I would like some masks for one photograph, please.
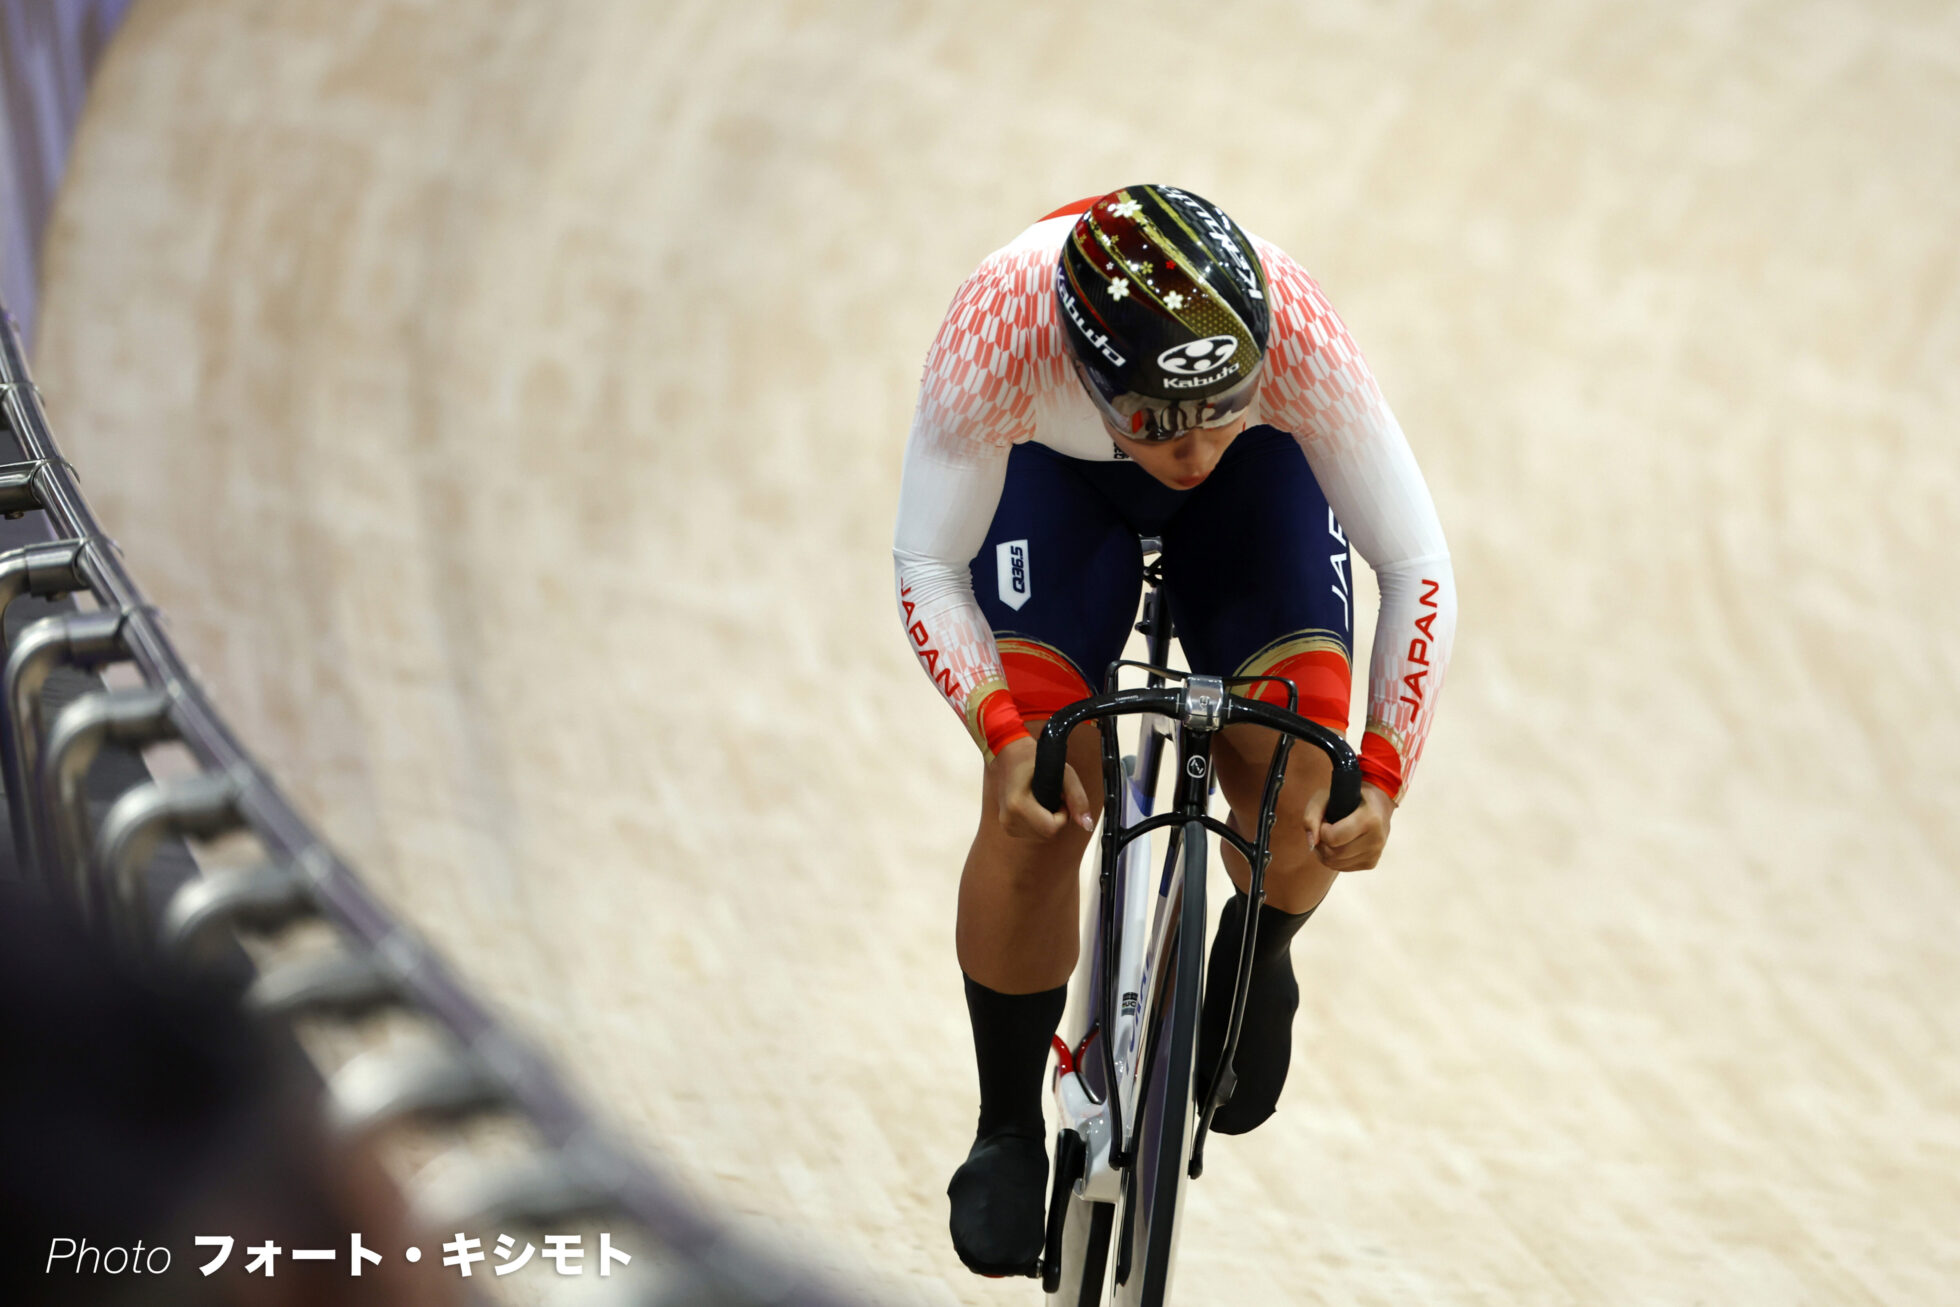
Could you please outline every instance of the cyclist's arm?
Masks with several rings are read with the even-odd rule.
[[[1370,661],[1367,722],[1362,748],[1363,777],[1399,799],[1417,762],[1432,724],[1454,640],[1457,606],[1452,564],[1430,497],[1401,430],[1384,406],[1384,432],[1362,445],[1333,445],[1313,460],[1317,477],[1353,546],[1375,571],[1381,598]]]
[[[1033,436],[1036,401],[1064,377],[1050,305],[1056,240],[1040,238],[1040,225],[988,257],[958,288],[928,354],[907,446],[894,541],[898,607],[908,641],[928,676],[990,758],[1027,732],[1013,701],[990,626],[973,595],[969,565],[983,543],[1002,494],[1010,446]]]
[[[905,458],[894,543],[896,600],[909,645],[940,694],[966,722],[970,734],[990,757],[1026,730],[1008,690],[1000,657],[989,625],[974,596],[969,563],[983,543],[1004,485],[1008,450],[984,444],[973,450],[944,451],[916,422]]]
[[[952,454],[921,433],[916,422],[903,472],[894,550],[898,607],[910,645],[941,694],[964,719],[997,775],[998,819],[1008,836],[1050,839],[1062,829],[1065,818],[1088,830],[1094,828],[1086,795],[1072,768],[1064,778],[1065,813],[1049,813],[1030,793],[1036,746],[1009,692],[993,633],[973,594],[969,562],[983,544],[1004,486],[1008,449],[989,445]]]
[[[1367,723],[1361,752],[1364,778],[1398,798],[1413,772],[1434,718],[1457,624],[1457,601],[1449,552],[1435,508],[1409,444],[1348,332],[1309,276],[1282,251],[1258,241],[1273,293],[1274,334],[1261,400],[1269,421],[1295,432],[1332,509],[1352,544],[1378,575],[1380,607],[1370,662]]]

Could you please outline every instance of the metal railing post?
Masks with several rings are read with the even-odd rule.
[[[38,811],[29,782],[36,773],[41,732],[40,692],[53,668],[62,660],[91,666],[128,656],[122,642],[126,613],[100,610],[64,614],[43,619],[27,627],[6,659],[4,676],[0,678],[0,708],[4,709],[5,729],[0,731],[0,782],[16,801],[13,829],[16,857],[24,874],[40,870]]]
[[[147,891],[140,874],[157,842],[169,835],[210,838],[245,825],[238,804],[242,788],[240,779],[230,772],[200,774],[167,781],[152,781],[132,788],[116,801],[104,819],[96,843],[96,873],[132,939],[146,948],[154,937],[150,928]]]
[[[58,714],[50,730],[35,792],[41,802],[43,829],[50,837],[41,841],[42,875],[52,885],[65,874],[75,877],[73,889],[85,912],[94,907],[85,874],[90,862],[88,804],[82,782],[104,742],[139,747],[169,738],[175,732],[169,717],[175,697],[164,689],[146,687],[90,693],[69,704]]]

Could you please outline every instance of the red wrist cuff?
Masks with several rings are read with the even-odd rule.
[[[1364,780],[1382,790],[1392,798],[1398,797],[1403,782],[1401,757],[1386,739],[1370,730],[1363,738],[1360,763],[1360,770]]]
[[[997,755],[1002,747],[1027,733],[1025,723],[1010,693],[1005,689],[998,689],[987,695],[980,704],[977,719],[984,744],[989,755]]]

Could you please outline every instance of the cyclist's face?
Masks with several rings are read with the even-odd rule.
[[[1228,447],[1247,426],[1247,417],[1243,415],[1225,425],[1190,429],[1169,441],[1153,443],[1135,440],[1110,426],[1111,436],[1120,450],[1162,484],[1177,490],[1192,490],[1210,475]]]

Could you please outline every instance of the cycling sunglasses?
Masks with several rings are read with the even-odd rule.
[[[1237,383],[1223,392],[1201,398],[1163,399],[1127,392],[1108,396],[1096,385],[1093,376],[1076,360],[1072,360],[1083,386],[1106,422],[1128,438],[1144,443],[1162,443],[1174,440],[1190,429],[1225,425],[1244,413],[1256,395],[1264,360]]]

